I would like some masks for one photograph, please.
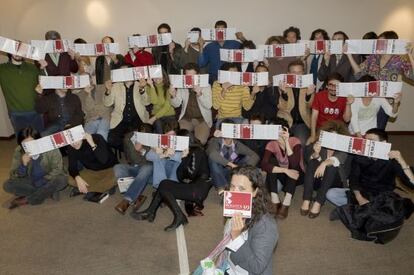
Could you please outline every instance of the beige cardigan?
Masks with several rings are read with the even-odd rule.
[[[290,127],[291,127],[293,123],[293,119],[291,115],[291,112],[294,107],[295,102],[292,88],[286,88],[288,99],[286,102],[281,95],[279,98],[278,111],[277,116],[286,119]],[[300,89],[299,100],[299,111],[302,118],[306,125],[310,128],[311,120],[311,108],[314,97],[313,93],[308,101],[306,101],[306,96],[307,88],[302,88],[304,89]]]
[[[114,106],[114,108],[111,114],[110,129],[114,128],[122,121],[123,117],[123,113],[126,103],[126,89],[124,83],[120,82],[121,83],[114,83],[111,90],[111,93],[108,95],[105,94],[103,101],[105,106],[109,107]],[[150,104],[149,96],[145,93],[141,94],[139,91],[139,83],[135,82],[133,91],[134,93],[134,102],[135,108],[142,122],[147,123],[149,118],[149,115],[145,107]]]

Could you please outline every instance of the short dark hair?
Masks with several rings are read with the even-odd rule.
[[[269,69],[264,62],[259,62],[255,69],[255,72],[258,72],[258,68],[265,68],[267,72],[268,70],[269,72]]]
[[[252,113],[249,118],[249,122],[253,120],[257,120],[261,122],[263,125],[265,122],[265,117],[263,113]]]
[[[357,82],[368,82],[375,81],[377,80],[373,77],[369,75],[364,75],[358,79]]]
[[[241,44],[240,49],[246,49],[244,48],[252,49],[256,49],[256,46],[252,40],[244,40]]]
[[[196,31],[201,32],[201,29],[198,27],[194,27],[189,31]]]
[[[297,59],[289,63],[288,67],[288,71],[290,71],[290,68],[294,66],[302,66],[303,69],[305,69],[305,65],[304,65],[303,61],[299,60],[301,59]]]
[[[198,64],[190,62],[190,63],[185,64],[183,67],[183,69],[184,73],[189,70],[195,70],[198,75],[200,71],[200,69],[198,65]]]
[[[297,41],[298,40],[302,39],[301,38],[300,29],[296,27],[292,26],[291,25],[288,29],[284,30],[283,35],[284,38],[287,38],[288,33],[293,32],[296,34]]]
[[[329,74],[326,80],[326,85],[329,81],[334,80],[338,80],[340,82],[344,82],[344,78],[340,73],[336,72]]]
[[[78,38],[74,40],[74,43],[79,44],[87,44],[86,40],[85,40],[82,38]]]
[[[311,33],[310,41],[311,40],[315,40],[316,34],[321,33],[324,39],[325,40],[329,40],[329,36],[327,32],[325,31],[327,30],[321,29],[320,28],[315,30]]]
[[[362,39],[377,39],[378,37],[376,33],[372,31],[370,32],[368,32],[363,35]]]
[[[101,39],[104,40],[106,38],[107,38],[112,42],[110,43],[114,43],[114,41],[115,41],[113,37],[109,36],[105,36]]]
[[[227,28],[227,23],[223,20],[218,20],[217,22],[216,20],[215,27],[216,28],[219,26],[225,26],[223,27]]]
[[[399,38],[397,33],[395,31],[391,30],[389,31],[385,31],[377,36],[379,37],[377,38],[383,37],[385,39],[397,39]]]
[[[60,33],[54,30],[50,30],[45,33],[45,39],[48,40],[57,40],[61,39],[61,37]]]
[[[290,129],[289,124],[286,119],[280,117],[276,117],[272,122],[272,124],[276,125],[280,125],[284,128],[285,126],[288,130]]]
[[[240,72],[238,64],[233,62],[225,62],[225,64],[224,62],[220,68],[220,70],[227,71],[228,71],[232,68],[237,68],[238,72],[239,70]]]
[[[229,118],[226,118],[221,121],[219,129],[221,130],[222,128],[223,123],[231,124],[235,124],[235,121],[234,120]]]
[[[335,31],[337,32],[333,33],[332,37],[336,35],[342,35],[344,38],[344,40],[348,40],[349,38],[347,34],[345,32],[341,31]]]
[[[164,28],[168,30],[169,33],[171,33],[171,26],[170,28],[169,24],[165,23],[163,23],[159,25],[157,29],[157,33],[158,31],[159,33],[160,29]]]
[[[162,129],[164,134],[170,132],[170,131],[174,131],[176,134],[180,128],[178,122],[175,120],[169,120],[162,124]]]
[[[282,36],[271,36],[268,38],[267,39],[265,43],[266,45],[270,45],[274,42],[277,42],[279,44],[285,44],[287,43],[286,39]]]
[[[386,131],[378,128],[373,128],[366,131],[366,135],[369,134],[373,134],[377,136],[378,136],[379,140],[382,141],[388,142],[388,135]]]
[[[40,134],[38,131],[31,127],[27,127],[18,131],[17,136],[17,144],[20,145],[22,144],[23,140],[24,140],[29,137],[31,137],[34,139],[38,139],[40,138]]]

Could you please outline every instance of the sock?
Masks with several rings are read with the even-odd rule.
[[[276,204],[279,203],[280,203],[280,201],[279,197],[277,193],[271,192],[271,199],[272,203]]]
[[[283,201],[283,205],[288,206],[290,206],[292,197],[292,194],[288,193],[286,193]]]

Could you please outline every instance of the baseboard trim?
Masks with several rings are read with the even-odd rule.
[[[0,140],[9,140],[14,138],[15,136],[13,133],[11,136],[7,137],[0,137]]]

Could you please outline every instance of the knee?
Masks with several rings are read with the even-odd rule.
[[[14,193],[14,187],[13,189],[12,181],[10,180],[8,180],[4,182],[3,186],[3,190],[8,193]]]
[[[128,176],[128,173],[126,169],[124,164],[116,164],[113,169],[114,171],[115,178],[120,178]]]

